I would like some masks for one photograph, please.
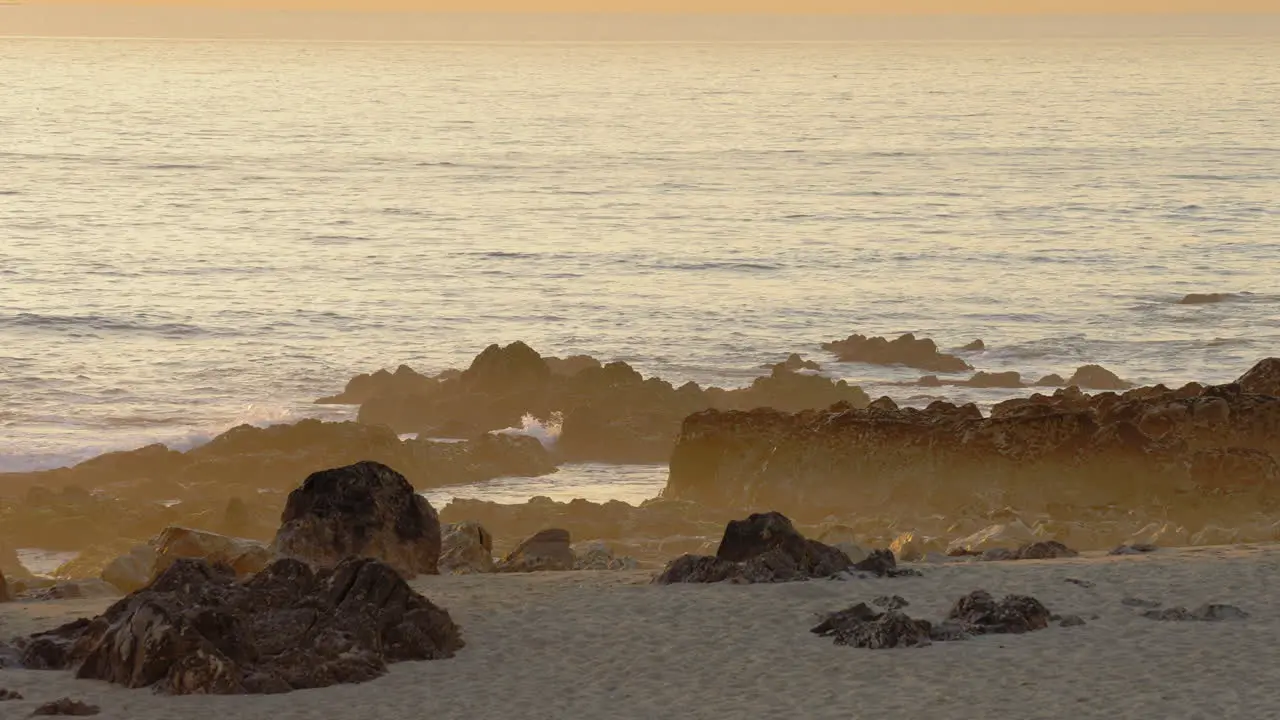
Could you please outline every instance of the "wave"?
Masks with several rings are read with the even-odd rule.
[[[0,317],[0,328],[27,328],[66,332],[88,331],[93,332],[134,332],[154,334],[169,337],[189,338],[207,334],[206,330],[198,326],[185,323],[173,322],[150,323],[139,320],[129,320],[101,315],[56,315],[21,312],[14,315]]]
[[[536,438],[547,450],[553,449],[561,434],[563,419],[561,414],[554,413],[546,422],[542,421],[530,414],[526,414],[521,418],[521,427],[512,427],[497,431],[495,434],[512,435],[523,435]]]

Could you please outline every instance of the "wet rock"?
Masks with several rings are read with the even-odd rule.
[[[1060,375],[1056,374],[1050,374],[1042,377],[1033,384],[1037,387],[1063,387],[1067,385],[1067,381]]]
[[[1273,357],[1261,360],[1234,382],[1243,392],[1271,396],[1280,396],[1280,358]]]
[[[1091,364],[1079,367],[1072,376],[1066,381],[1066,385],[1092,389],[1107,390],[1124,390],[1133,387],[1132,383],[1126,382],[1110,371],[1098,365]]]
[[[1160,601],[1155,601],[1129,596],[1128,596],[1120,600],[1122,604],[1128,607],[1157,608],[1162,604]]]
[[[880,365],[902,365],[937,372],[961,372],[971,369],[970,365],[958,357],[939,352],[933,340],[916,338],[913,334],[907,333],[891,341],[881,337],[871,337],[855,334],[845,339],[823,343],[822,348],[837,355],[841,362],[858,362]]]
[[[1056,541],[1040,541],[1021,546],[1016,552],[1014,559],[1022,560],[1031,559],[1053,559],[1077,557],[1080,553]]]
[[[0,570],[0,602],[9,602],[13,599],[9,589],[8,583],[2,570]]]
[[[1206,622],[1243,620],[1248,618],[1249,614],[1235,606],[1224,604],[1205,604],[1193,610],[1188,610],[1184,607],[1175,607],[1158,610],[1148,610],[1143,612],[1142,616],[1151,620],[1180,622],[1191,621],[1197,621]]]
[[[961,624],[967,632],[974,634],[1018,634],[1047,628],[1050,621],[1050,613],[1037,599],[1028,596],[1010,595],[997,602],[987,591],[977,590],[960,599],[949,612],[947,619]]]
[[[90,624],[90,620],[82,618],[54,629],[33,635],[18,642],[20,660],[19,664],[26,669],[39,670],[49,669],[54,670],[65,669],[71,664],[72,648]]]
[[[23,695],[16,691],[12,691],[4,688],[0,688],[0,701],[7,701],[20,700],[24,699]]]
[[[562,529],[547,529],[539,532],[527,539],[496,565],[497,572],[517,572],[566,571],[574,569],[575,559],[571,547],[570,532]]]
[[[345,404],[358,405],[378,395],[389,394],[409,395],[429,392],[439,383],[440,377],[428,377],[419,373],[406,365],[400,365],[394,373],[381,369],[371,374],[363,374],[353,377],[347,384],[343,392],[336,395],[316,400],[316,404]]]
[[[118,588],[102,580],[96,579],[81,579],[79,580],[60,580],[46,587],[30,589],[22,593],[20,598],[24,600],[41,601],[78,599],[97,599],[117,597],[121,594]]]
[[[961,348],[962,351],[971,352],[984,351],[986,348],[984,341],[981,339],[975,339]]]
[[[320,567],[333,567],[349,556],[377,558],[409,578],[421,573],[436,574],[441,550],[441,531],[436,512],[424,498],[417,494],[405,478],[387,466],[372,462],[363,462],[353,465],[314,473],[297,489],[290,493],[272,549],[277,556],[296,558]]]
[[[77,678],[103,680],[132,688],[149,687],[166,694],[220,694],[269,693],[371,680],[384,673],[389,662],[450,658],[464,643],[447,612],[412,590],[393,568],[374,559],[353,557],[318,573],[298,560],[280,559],[247,581],[237,582],[232,569],[192,559],[178,559],[151,585],[115,603],[100,616],[49,632],[68,650],[61,656],[46,654],[40,667],[75,670]],[[41,636],[33,636],[24,658],[26,663]]]
[[[65,697],[39,706],[32,712],[32,716],[90,716],[100,714],[100,707],[86,703],[85,702]]]
[[[1094,582],[1076,578],[1069,578],[1064,578],[1064,582],[1074,584],[1087,589],[1093,589],[1097,586]]]
[[[1086,621],[1078,615],[1065,615],[1058,620],[1060,627],[1074,627],[1086,625]]]
[[[495,565],[492,555],[492,535],[479,523],[472,520],[448,524],[442,526],[442,548],[439,566],[440,574],[465,574],[488,573],[495,571]]]
[[[835,626],[829,631],[817,633],[824,636],[832,636],[836,645],[873,649],[885,649],[905,647],[923,647],[931,644],[931,626],[927,621],[915,620],[901,612],[890,610],[869,621],[856,620]]]

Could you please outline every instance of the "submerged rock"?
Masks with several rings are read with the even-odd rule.
[[[405,478],[390,468],[375,462],[362,462],[354,465],[314,473],[297,489],[290,493],[272,549],[278,556],[296,558],[320,567],[333,567],[349,556],[371,557],[386,563],[407,577],[437,573],[441,549],[441,532],[437,513],[426,499],[417,494]]]
[[[245,582],[237,582],[231,569],[191,559],[178,559],[150,586],[123,599],[92,620],[83,620],[30,639],[23,662],[32,669],[74,669],[77,678],[103,680],[130,688],[149,687],[167,694],[216,694],[271,693],[371,680],[384,673],[389,662],[450,658],[463,644],[458,630],[446,612],[412,590],[391,567],[371,558],[351,558],[318,573],[299,560],[279,560]],[[32,654],[37,647],[44,647],[38,657]]]
[[[1066,385],[1092,389],[1109,390],[1123,390],[1133,387],[1133,384],[1122,380],[1114,373],[1098,365],[1092,364],[1079,367],[1072,376],[1066,381]]]
[[[1239,297],[1233,293],[1192,293],[1186,295],[1178,301],[1178,304],[1187,305],[1214,304],[1228,301]]]

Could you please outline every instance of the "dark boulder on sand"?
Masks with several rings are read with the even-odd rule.
[[[970,634],[1019,634],[1047,628],[1051,621],[1051,614],[1045,606],[1033,597],[1020,595],[1009,595],[997,602],[989,592],[977,590],[959,599],[948,614],[947,621],[958,624],[961,629]]]
[[[670,562],[654,582],[658,584],[719,582],[726,580],[751,583],[789,581],[831,576],[853,567],[851,559],[841,550],[804,537],[797,531],[789,519],[777,512],[752,514],[744,520],[730,521],[714,557],[685,555]]]
[[[390,468],[375,462],[363,462],[353,465],[314,473],[298,488],[289,495],[272,548],[278,556],[295,558],[319,567],[332,567],[350,556],[377,558],[407,577],[423,574],[437,574],[441,549],[441,527],[436,511],[426,499],[419,495],[403,476]]]
[[[227,568],[189,559],[178,560],[147,587],[116,602],[101,615],[28,639],[24,660],[31,669],[72,669],[78,678],[102,680],[130,688],[150,687],[164,694],[218,694],[275,693],[371,680],[385,673],[388,663],[449,658],[464,646],[458,629],[447,612],[410,588],[392,567],[369,558],[348,558],[335,567],[317,572],[298,560],[281,559],[243,583]]]

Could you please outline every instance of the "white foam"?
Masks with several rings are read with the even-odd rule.
[[[521,420],[521,427],[515,427],[498,430],[495,434],[524,435],[536,438],[546,449],[552,449],[558,440],[561,433],[563,418],[561,413],[557,412],[544,422],[529,414],[525,414]]]

